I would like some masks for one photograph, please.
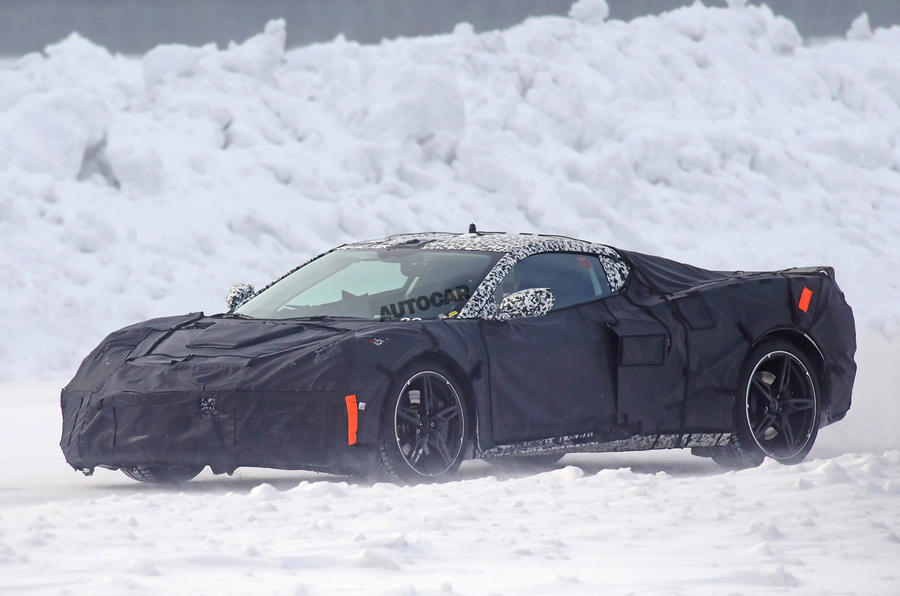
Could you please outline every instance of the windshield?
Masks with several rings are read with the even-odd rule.
[[[428,319],[455,316],[484,277],[501,255],[497,253],[466,251],[438,251],[404,248],[336,250],[313,261],[276,283],[236,309],[236,314],[258,318],[280,319],[319,316],[336,316],[381,320],[412,318]]]

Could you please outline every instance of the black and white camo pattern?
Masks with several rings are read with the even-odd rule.
[[[202,396],[200,402],[200,407],[201,415],[205,418],[216,418],[220,416],[220,413],[217,407],[217,403],[215,397],[211,396]]]
[[[493,244],[501,250],[505,248],[509,249],[487,275],[459,314],[458,318],[475,318],[500,319],[497,305],[494,299],[494,292],[499,283],[503,280],[516,263],[533,254],[549,252],[572,252],[594,254],[600,259],[606,273],[611,291],[616,292],[623,287],[630,271],[629,267],[621,258],[616,251],[606,246],[568,238],[541,236],[506,234],[496,234],[501,237]],[[488,248],[474,248],[483,245],[475,242],[469,244],[472,248],[463,248],[463,242],[451,243],[452,249],[463,250],[493,250]],[[441,242],[442,248],[447,247],[447,243]],[[423,248],[434,248],[432,243]]]
[[[505,320],[510,318],[531,317],[541,316],[552,310],[556,299],[549,288],[530,288],[513,293],[503,298],[498,318]]]
[[[226,303],[229,311],[232,311],[251,298],[255,295],[255,293],[252,285],[244,282],[233,285],[226,297]]]
[[[494,233],[475,233],[457,234],[442,232],[425,232],[417,233],[397,234],[384,238],[342,245],[339,249],[393,248],[408,244],[420,245],[424,250],[464,250],[523,254],[527,256],[541,252],[580,252],[596,254],[601,260],[607,273],[612,291],[618,291],[624,284],[629,272],[629,268],[615,250],[603,245],[565,237],[528,234]]]
[[[340,247],[345,249],[362,248],[388,248],[411,244],[419,245],[424,250],[466,250],[505,253],[488,274],[459,314],[457,318],[482,318],[495,319],[499,318],[497,305],[493,298],[494,290],[517,262],[534,254],[548,252],[575,252],[593,254],[599,258],[606,273],[612,293],[618,291],[624,286],[631,269],[613,248],[602,245],[565,237],[528,234],[494,233],[469,233],[463,234],[441,233],[419,233],[415,234],[399,234],[380,239],[350,244]]]
[[[531,255],[546,252],[573,252],[593,254],[599,258],[607,275],[611,291],[616,293],[624,286],[631,269],[615,250],[607,246],[566,237],[529,234],[491,233],[474,233],[458,234],[443,232],[397,234],[383,238],[346,244],[322,253],[289,271],[260,290],[257,295],[309,263],[335,250],[396,248],[405,245],[414,246],[429,250],[466,250],[505,253],[480,284],[457,318],[478,318],[499,319],[498,308],[493,296],[497,286],[517,262]]]
[[[637,435],[625,439],[610,441],[597,440],[591,432],[575,435],[561,436],[510,444],[503,444],[495,446],[482,452],[480,457],[494,457],[553,453],[606,452],[640,451],[647,450],[688,448],[699,447],[718,448],[728,446],[733,440],[733,433],[704,433]]]
[[[460,234],[447,239],[433,241],[422,247],[431,250],[472,250],[511,253],[517,255],[517,260],[541,252],[579,252],[598,255],[606,272],[612,292],[618,291],[624,284],[629,272],[629,268],[615,250],[603,245],[566,237],[528,234],[487,233],[485,234]]]
[[[425,243],[429,243],[446,240],[458,236],[457,234],[438,232],[424,232],[422,233],[412,233],[396,234],[383,238],[365,241],[357,242],[341,246],[340,249],[371,249],[394,248],[401,247],[404,245],[419,245]]]
[[[497,233],[486,233],[474,234],[464,234],[452,235],[448,238],[436,240],[423,247],[432,250],[468,250],[507,253],[542,242],[563,240],[578,243],[583,246],[591,246],[588,242],[556,236],[544,236],[532,234]]]

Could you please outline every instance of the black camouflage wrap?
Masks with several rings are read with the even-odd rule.
[[[352,472],[369,467],[377,443],[386,394],[399,375],[435,362],[454,377],[476,423],[470,456],[495,456],[537,452],[603,451],[725,445],[731,440],[733,407],[741,364],[756,344],[773,335],[790,340],[807,353],[821,382],[823,425],[841,419],[849,409],[855,370],[855,333],[852,313],[827,266],[758,273],[709,271],[669,260],[562,237],[506,234],[431,234],[405,234],[337,248],[419,247],[423,250],[491,250],[504,254],[456,317],[418,321],[254,320],[196,313],[141,322],[112,333],[87,357],[61,395],[63,422],[61,446],[67,460],[76,470],[142,464],[209,464],[216,473],[248,466]],[[493,297],[495,288],[517,262],[533,254],[558,251],[594,254],[601,258],[613,295],[533,317],[502,318]],[[355,442],[349,439],[351,418],[358,418]],[[358,404],[354,417],[348,411],[348,402]]]

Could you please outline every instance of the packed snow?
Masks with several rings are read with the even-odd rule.
[[[464,23],[447,35],[361,45],[343,40],[286,50],[283,22],[271,21],[259,35],[226,48],[166,45],[137,58],[115,55],[74,33],[41,53],[0,60],[0,273],[6,287],[0,339],[0,590],[15,593],[420,593],[899,594],[900,583],[900,414],[894,405],[900,357],[900,266],[900,27],[873,30],[863,14],[842,39],[805,43],[790,21],[739,0],[722,9],[694,6],[629,22],[611,21],[603,0],[580,0],[567,17],[536,17],[508,30],[476,34]],[[86,353],[109,331],[147,317],[195,311],[220,312],[232,282],[263,284],[316,253],[347,241],[418,230],[464,231],[472,220],[482,229],[560,233],[721,269],[772,269],[831,264],[858,318],[860,373],[848,419],[823,430],[809,460],[793,468],[770,464],[735,474],[685,452],[567,456],[551,470],[502,471],[468,461],[456,481],[417,488],[368,483],[311,473],[240,469],[233,478],[204,475],[180,489],[152,489],[106,469],[87,479],[68,468],[59,450],[58,392]]]
[[[259,36],[224,48],[163,45],[138,58],[116,55],[76,35],[0,67],[0,276],[7,284],[4,335],[17,338],[0,346],[0,380],[69,376],[82,356],[108,331],[151,316],[194,311],[221,312],[228,287],[238,281],[262,285],[307,258],[342,242],[409,230],[465,231],[472,220],[482,229],[560,233],[722,269],[765,269],[832,264],[864,331],[895,338],[900,332],[898,258],[900,161],[900,28],[871,30],[858,19],[845,40],[805,46],[792,23],[762,7],[686,8],[629,22],[607,21],[605,2],[579,2],[568,17],[533,18],[512,29],[478,34],[462,23],[449,35],[362,45],[342,40],[284,51],[284,23],[273,20]]]

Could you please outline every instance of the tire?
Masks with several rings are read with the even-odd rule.
[[[451,476],[458,468],[464,458],[470,434],[470,426],[466,400],[459,383],[442,367],[434,365],[421,365],[413,369],[408,369],[398,376],[399,382],[395,383],[388,395],[382,412],[379,441],[376,456],[376,475],[380,478],[396,482],[426,482],[440,480]]]
[[[549,468],[558,462],[565,454],[561,453],[555,453],[551,454],[545,454],[493,457],[486,457],[482,459],[490,465],[511,470],[534,470]]]
[[[782,339],[765,340],[752,351],[742,370],[740,388],[734,402],[734,436],[731,444],[726,447],[712,450],[709,454],[715,462],[727,468],[740,469],[758,466],[767,457],[786,465],[802,462],[812,448],[818,433],[821,407],[821,392],[815,369],[805,354],[793,344]]]
[[[132,479],[141,482],[153,484],[181,484],[187,482],[195,477],[202,471],[205,466],[201,465],[136,465],[121,467],[121,471],[127,476]]]

